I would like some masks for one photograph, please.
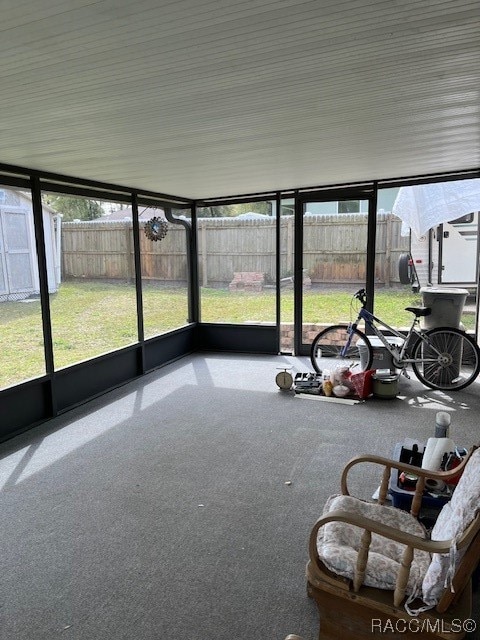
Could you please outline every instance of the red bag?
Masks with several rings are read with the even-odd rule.
[[[373,384],[372,377],[376,370],[367,370],[356,374],[352,374],[350,377],[350,382],[352,383],[355,393],[359,398],[364,399],[371,395],[373,392]]]

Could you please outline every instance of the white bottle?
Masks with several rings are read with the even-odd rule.
[[[449,412],[440,411],[436,413],[435,428],[435,438],[448,438],[450,429],[451,419]]]

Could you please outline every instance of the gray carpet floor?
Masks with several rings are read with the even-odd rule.
[[[299,398],[278,390],[273,379],[283,362],[298,371],[310,370],[306,358],[201,354],[184,359],[122,387],[1,445],[0,460],[2,566],[0,573],[0,638],[7,640],[143,640],[166,638],[170,640],[282,640],[289,633],[298,633],[308,640],[318,636],[318,617],[314,603],[306,597],[304,572],[309,532],[327,496],[338,491],[340,470],[348,459],[359,453],[391,454],[396,443],[408,437],[424,440],[433,435],[436,410],[448,410],[452,415],[451,436],[458,444],[469,445],[479,441],[480,383],[451,395],[428,390],[415,380],[400,379],[400,396],[393,400],[372,399],[359,405],[340,405]],[[352,478],[352,489],[361,496],[369,498],[380,482],[377,468],[368,467]]]

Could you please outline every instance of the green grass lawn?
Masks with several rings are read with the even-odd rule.
[[[260,294],[239,292],[234,294],[224,289],[201,289],[202,307],[202,322],[275,322],[275,295],[273,291]],[[352,295],[355,291],[355,286],[349,292],[346,285],[346,292],[332,291],[322,292],[309,290],[304,295],[303,318],[304,323],[332,323],[342,321],[347,321],[356,316],[358,302],[354,300],[352,308]],[[376,294],[375,302],[376,314],[388,323],[397,326],[403,326],[410,323],[410,314],[404,311],[405,307],[421,303],[421,297],[408,291],[402,292],[387,290]],[[292,322],[294,305],[293,290],[288,290],[282,293],[281,306],[281,322]]]
[[[55,367],[61,368],[137,342],[136,294],[134,286],[126,284],[112,284],[97,282],[67,282],[62,284],[58,292],[50,296],[50,305]],[[0,350],[1,355],[0,388],[45,374],[41,312],[39,299],[29,301],[7,302],[0,303]],[[146,286],[143,292],[145,335],[151,337],[185,324],[187,315],[186,290],[162,290]]]
[[[116,284],[90,281],[63,283],[58,292],[50,296],[55,367],[61,368],[137,342],[136,298],[134,286],[123,283]],[[0,388],[45,374],[40,300],[36,299],[31,301],[0,303],[0,347],[1,351]],[[254,322],[275,322],[275,294],[273,290],[260,293],[232,293],[226,289],[201,289],[202,321],[235,323]],[[147,284],[143,291],[145,337],[151,337],[187,324],[187,294],[185,288],[170,289]],[[351,316],[350,303],[355,288],[345,286],[345,292],[330,292],[308,291],[304,297],[304,323],[332,323],[349,320]],[[420,297],[407,291],[380,290],[375,297],[376,314],[393,326],[407,326],[410,322],[410,313],[403,311],[405,306],[420,304]],[[281,303],[282,322],[289,323],[293,321],[293,290],[283,291]],[[473,327],[473,316],[463,316],[468,329]]]

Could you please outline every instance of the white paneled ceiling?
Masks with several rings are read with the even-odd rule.
[[[0,162],[193,198],[246,193],[474,168],[480,166],[480,8],[478,0],[39,0],[3,0],[1,13]]]

